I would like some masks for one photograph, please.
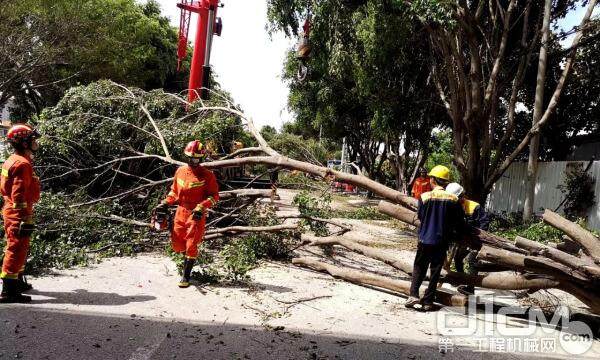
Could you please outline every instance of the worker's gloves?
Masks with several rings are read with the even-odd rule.
[[[192,218],[195,220],[200,220],[204,214],[204,213],[206,210],[202,205],[198,205],[193,211],[193,213]]]
[[[30,237],[36,228],[35,224],[34,224],[30,222],[21,222],[19,223],[19,227],[17,230],[17,237]]]

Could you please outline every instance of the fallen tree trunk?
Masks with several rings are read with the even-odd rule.
[[[272,190],[268,189],[236,189],[238,190],[223,191],[219,192],[219,196],[220,200],[225,200],[234,198],[245,197],[257,197],[270,198]]]
[[[580,271],[574,269],[547,258],[517,254],[507,250],[494,248],[487,246],[483,246],[479,252],[477,258],[498,263],[510,267],[515,270],[525,272],[539,272],[547,274],[551,276],[560,276],[565,277],[583,284],[591,284],[590,278],[585,274]]]
[[[384,276],[378,275],[365,271],[354,270],[333,265],[310,258],[304,257],[292,259],[292,264],[304,267],[319,271],[328,273],[334,277],[338,278],[360,285],[368,285],[394,291],[408,296],[410,292],[410,281],[391,279]],[[436,292],[436,301],[444,305],[451,306],[463,306],[467,305],[468,298],[464,295],[452,293],[444,289],[438,289]],[[423,287],[420,291],[421,295],[424,291]]]
[[[600,313],[600,297],[593,284],[587,277],[563,265],[544,258],[539,258],[527,256],[520,254],[515,254],[509,251],[501,249],[495,249],[487,246],[483,246],[479,253],[477,258],[487,260],[507,266],[515,270],[525,273],[539,272],[547,274],[559,282],[557,288],[567,292],[575,296],[590,308],[594,313]]]
[[[392,217],[414,226],[419,228],[420,222],[417,216],[416,212],[401,206],[385,201],[380,201],[377,208],[379,211]]]
[[[323,178],[329,181],[338,181],[354,185],[372,192],[375,194],[395,203],[401,204],[412,209],[416,209],[417,201],[413,198],[362,175],[357,175],[345,173],[322,166],[296,160],[280,155],[273,155],[269,156],[257,156],[215,161],[204,163],[203,166],[209,169],[246,165],[256,165],[261,164],[274,166],[292,170],[296,170]]]
[[[542,217],[545,222],[562,231],[574,241],[581,245],[585,252],[594,259],[596,264],[600,264],[600,240],[590,232],[578,225],[547,209],[546,209]]]
[[[455,285],[470,285],[492,289],[509,290],[542,289],[551,288],[557,286],[559,282],[550,278],[542,276],[532,276],[528,277],[518,274],[505,272],[482,275],[472,275],[449,271],[450,272],[443,271],[443,281]],[[303,234],[301,238],[305,242],[315,246],[337,245],[342,246],[352,251],[387,264],[407,274],[412,274],[413,266],[411,261],[406,261],[398,258],[392,255],[388,252],[361,245],[350,239],[338,236],[323,237],[319,237]]]
[[[518,236],[515,239],[516,246],[528,250],[531,255],[539,255],[547,257],[564,265],[586,273],[586,274],[596,278],[600,278],[600,268],[593,263],[585,260],[552,247]]]
[[[412,274],[413,266],[412,262],[405,261],[392,256],[388,253],[368,246],[362,245],[350,239],[338,236],[318,237],[305,234],[302,234],[301,239],[305,242],[315,246],[340,245],[352,251],[360,254],[383,262],[409,275]]]

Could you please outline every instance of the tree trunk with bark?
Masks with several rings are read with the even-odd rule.
[[[360,285],[365,285],[372,286],[389,290],[408,296],[410,292],[410,281],[399,280],[375,274],[370,272],[351,269],[333,265],[307,257],[291,259],[294,265],[305,267],[318,271],[328,273],[334,277],[338,278]],[[438,289],[436,292],[436,301],[444,305],[451,306],[466,306],[468,299],[465,295],[456,294],[444,289]],[[425,290],[423,286],[420,290],[421,295]]]
[[[550,19],[552,0],[545,0],[544,15],[542,27],[542,34],[541,47],[539,57],[534,108],[532,123],[532,127],[536,126],[542,115],[544,100],[544,95],[546,72],[548,47],[548,43],[550,32]],[[537,179],[538,162],[540,139],[540,134],[538,133],[532,137],[530,144],[530,148],[527,171],[527,189],[522,220],[527,221],[531,219],[534,213],[535,193],[535,187]]]

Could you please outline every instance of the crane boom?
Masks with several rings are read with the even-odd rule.
[[[181,13],[178,46],[178,69],[187,54],[187,46],[189,31],[189,27],[192,13],[198,13],[198,22],[195,39],[190,72],[188,101],[192,102],[199,98],[207,99],[208,95],[210,72],[210,57],[212,46],[213,35],[216,34],[220,36],[222,26],[220,20],[216,17],[219,0],[200,0],[196,1],[188,0],[182,0],[176,5],[181,9]]]

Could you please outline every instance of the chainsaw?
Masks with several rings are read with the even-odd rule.
[[[173,222],[173,215],[171,210],[167,207],[160,207],[153,210],[151,220],[151,228],[156,231],[161,231],[170,230],[172,226]]]

